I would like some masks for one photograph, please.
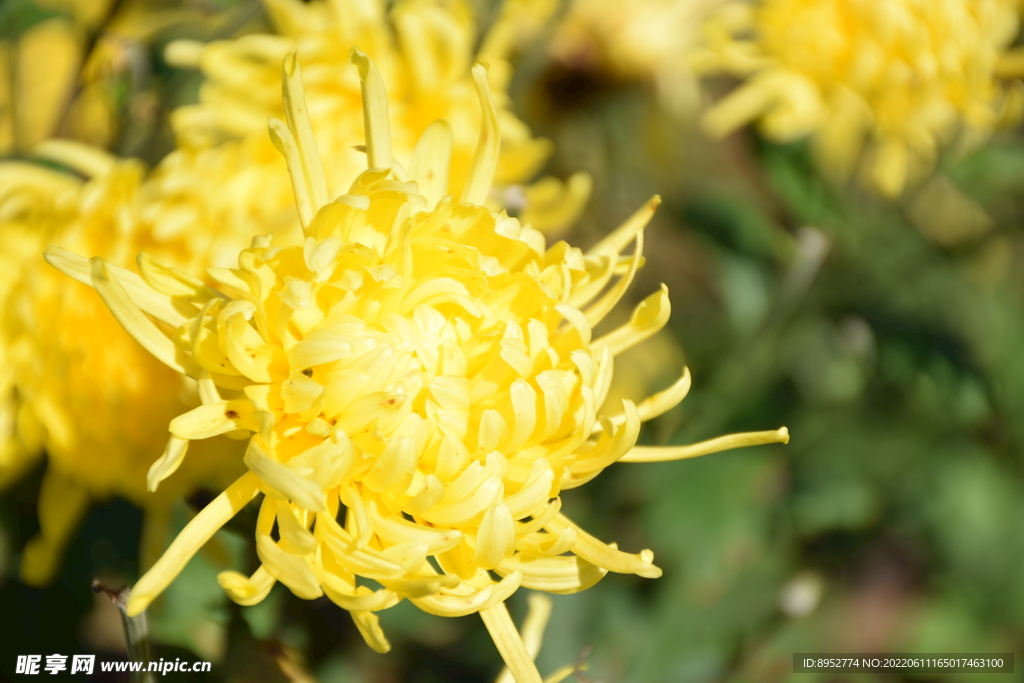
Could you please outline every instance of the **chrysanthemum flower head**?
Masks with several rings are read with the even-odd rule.
[[[585,483],[615,462],[672,459],[753,443],[786,441],[786,430],[731,436],[691,447],[635,448],[641,423],[676,405],[689,390],[689,372],[666,390],[637,404],[604,405],[616,354],[654,335],[669,318],[669,299],[664,286],[639,304],[627,324],[596,339],[591,330],[623,297],[642,261],[643,229],[658,203],[656,197],[587,254],[562,242],[547,247],[542,233],[484,205],[499,158],[499,121],[484,67],[473,67],[474,85],[483,115],[476,151],[459,195],[448,194],[453,128],[442,120],[429,125],[404,166],[395,161],[382,76],[364,53],[353,51],[363,94],[367,167],[341,197],[329,197],[294,55],[284,59],[284,121],[271,120],[270,136],[287,161],[304,236],[302,243],[277,245],[261,236],[239,255],[236,268],[209,270],[217,290],[143,257],[140,278],[54,248],[46,253],[50,263],[94,287],[128,331],[165,364],[198,380],[203,405],[172,420],[166,453],[150,472],[154,482],[180,464],[191,441],[244,430],[252,434],[244,459],[248,471],[194,518],[132,592],[129,613],[138,614],[170,583],[192,555],[233,515],[262,492],[255,542],[261,565],[251,576],[226,571],[219,582],[241,604],[260,602],[278,580],[303,599],[326,596],[351,613],[371,648],[388,650],[375,613],[406,599],[430,613],[452,617],[479,612],[517,682],[541,681],[503,603],[519,586],[560,594],[589,588],[609,571],[659,577],[649,549],[633,555],[596,540],[560,512],[560,492]]]
[[[999,77],[1019,72],[1006,52],[1018,34],[1020,5],[1014,0],[758,0],[751,5],[735,3],[706,26],[706,48],[695,58],[699,67],[708,72],[725,72],[746,79],[745,83],[712,108],[704,119],[709,132],[722,136],[757,118],[766,136],[784,143],[812,135],[822,165],[840,178],[850,174],[861,161],[866,180],[883,195],[899,196],[908,182],[930,171],[942,146],[960,132],[971,138],[986,136],[1001,123],[1018,120],[1024,103],[1020,82],[1005,86]]]
[[[279,88],[279,67],[285,54],[295,51],[305,73],[307,101],[319,148],[325,152],[324,173],[328,188],[340,192],[364,166],[365,156],[350,143],[361,135],[363,125],[359,79],[346,67],[349,47],[359,45],[374,60],[387,87],[392,119],[392,145],[399,158],[407,159],[424,130],[436,119],[448,120],[452,129],[452,163],[448,182],[455,193],[466,183],[480,120],[470,71],[477,42],[475,24],[465,1],[401,0],[389,10],[385,2],[266,0],[264,5],[278,34],[258,34],[204,44],[182,41],[170,44],[166,55],[174,64],[199,67],[205,77],[198,103],[173,111],[171,120],[182,149],[183,173],[173,174],[170,167],[164,168],[170,184],[180,177],[201,177],[226,154],[239,177],[231,182],[239,191],[226,193],[232,203],[259,206],[256,197],[276,196],[279,206],[259,208],[264,219],[291,208],[291,198],[276,192],[286,172],[266,136],[267,116],[283,117]],[[543,230],[555,230],[571,222],[589,197],[590,177],[578,173],[565,185],[550,177],[536,187],[519,187],[532,180],[551,152],[550,141],[534,137],[528,127],[514,115],[505,92],[512,73],[506,58],[512,39],[507,35],[519,19],[555,7],[549,0],[512,1],[476,55],[490,64],[490,86],[495,97],[503,142],[495,172],[495,201],[521,209],[524,218]]]
[[[212,478],[212,484],[225,480],[212,475],[228,472],[228,482],[239,469],[229,452],[219,451],[193,461],[156,497],[147,493],[145,472],[164,447],[163,438],[151,428],[196,404],[182,378],[154,358],[123,330],[91,289],[56,273],[37,255],[48,245],[83,251],[103,251],[115,264],[130,261],[141,247],[179,263],[194,248],[186,236],[164,243],[142,228],[137,214],[143,168],[135,161],[116,161],[104,153],[69,143],[50,143],[42,149],[95,177],[88,181],[29,162],[0,163],[0,358],[3,368],[0,378],[0,481],[11,482],[45,451],[48,461],[39,502],[40,534],[26,546],[21,575],[30,584],[46,583],[56,570],[62,548],[90,500],[123,495],[159,517],[173,497]],[[160,524],[154,524],[148,542],[159,544]]]

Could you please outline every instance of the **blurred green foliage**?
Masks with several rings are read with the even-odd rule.
[[[1021,652],[1024,545],[1024,490],[1022,486],[1024,294],[1020,261],[1024,140],[1012,132],[971,153],[950,154],[935,178],[894,204],[830,182],[816,170],[807,145],[772,145],[747,132],[715,145],[688,131],[652,124],[648,93],[636,88],[592,94],[589,103],[531,123],[557,140],[559,170],[587,166],[599,179],[584,234],[591,238],[655,190],[665,195],[665,208],[649,233],[648,287],[664,279],[673,293],[673,326],[694,372],[694,389],[681,408],[661,420],[672,425],[667,442],[684,443],[727,431],[789,426],[792,443],[655,466],[622,465],[576,495],[586,497],[584,522],[627,547],[653,547],[666,576],[650,584],[617,576],[583,595],[560,598],[540,668],[551,667],[590,643],[596,681],[788,681],[793,652]],[[798,591],[820,592],[820,604],[807,616],[791,602]],[[932,675],[878,680],[974,680],[969,675]],[[867,675],[818,677],[818,680],[873,680]],[[656,386],[666,386],[676,370],[667,367]],[[617,140],[615,130],[633,130],[632,140]],[[595,82],[594,74],[578,73],[572,79]]]

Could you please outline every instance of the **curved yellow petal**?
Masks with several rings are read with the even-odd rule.
[[[111,264],[105,264],[106,268],[115,275],[119,284],[124,288],[132,302],[143,311],[157,319],[176,327],[184,323],[187,319],[174,308],[170,298],[155,291],[138,275],[127,270]],[[44,259],[53,267],[85,285],[94,286],[91,278],[92,268],[90,260],[58,247],[48,247],[44,253]]]
[[[91,283],[122,327],[155,357],[169,367],[183,374],[194,377],[199,375],[199,370],[191,360],[181,356],[173,341],[157,328],[131,299],[119,281],[112,276],[102,259],[94,258],[91,262]]]
[[[509,615],[503,602],[494,606],[480,611],[480,615],[493,639],[497,648],[516,683],[542,683],[541,677],[532,658]]]
[[[634,240],[639,232],[648,224],[661,203],[660,195],[654,195],[649,201],[632,215],[619,227],[588,250],[588,254],[597,255],[609,250],[617,254],[622,252],[628,244]]]
[[[692,458],[732,449],[765,444],[789,442],[789,433],[786,427],[776,430],[725,435],[690,445],[657,447],[637,446],[618,461],[633,463],[662,462]]]
[[[531,659],[535,660],[542,646],[543,636],[550,618],[553,606],[551,599],[546,596],[536,593],[531,593],[527,595],[528,612],[520,631],[520,636]],[[506,666],[499,675],[494,683],[515,683],[511,672]],[[549,679],[545,677],[545,683],[548,683]]]
[[[461,202],[483,205],[487,199],[497,165],[500,147],[500,133],[497,114],[487,75],[487,69],[481,64],[476,64],[472,70],[473,79],[481,107],[481,121],[480,136],[470,169],[469,177],[464,187]]]
[[[294,136],[302,169],[302,177],[307,187],[306,192],[311,204],[313,215],[329,201],[327,187],[322,164],[313,134],[301,77],[301,73],[295,52],[287,54],[282,65],[283,96],[287,126]]]
[[[393,166],[387,96],[381,75],[373,61],[357,48],[353,47],[350,53],[350,61],[355,65],[360,78],[363,102],[364,130],[369,169],[389,169]]]
[[[662,329],[668,321],[671,309],[669,300],[667,287],[663,284],[658,292],[648,297],[635,308],[629,323],[596,340],[592,344],[596,346],[607,345],[613,355],[617,355],[622,352],[649,338]]]
[[[218,583],[232,601],[245,606],[255,605],[262,601],[269,593],[276,581],[266,568],[261,564],[250,578],[234,571],[226,571],[219,573],[217,579]]]
[[[175,472],[180,466],[184,459],[189,444],[189,440],[172,435],[169,439],[162,455],[153,464],[149,469],[147,475],[147,488],[151,493],[157,490],[159,483]]]
[[[610,545],[606,545],[577,526],[562,514],[558,515],[544,527],[551,533],[560,533],[569,526],[577,531],[578,541],[573,551],[576,555],[597,566],[612,572],[634,574],[647,578],[659,578],[662,574],[662,570],[653,564],[653,553],[649,550],[645,550],[638,554],[625,553]]]
[[[219,495],[198,513],[178,535],[155,565],[133,587],[126,612],[130,616],[135,616],[142,612],[173,580],[197,551],[229,520],[259,493],[259,480],[254,473],[246,473]]]

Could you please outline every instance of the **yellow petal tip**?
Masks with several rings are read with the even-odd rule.
[[[152,601],[152,597],[145,595],[138,595],[131,593],[129,599],[125,612],[128,617],[135,617],[142,613],[149,605]]]
[[[352,64],[356,66],[359,71],[361,78],[365,78],[365,71],[368,70],[369,64],[369,59],[367,55],[357,47],[353,46],[349,52],[349,59]]]

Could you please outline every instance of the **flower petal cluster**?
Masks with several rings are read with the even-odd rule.
[[[37,255],[48,246],[104,255],[116,266],[132,269],[139,250],[201,278],[208,264],[231,265],[256,231],[285,230],[297,221],[286,166],[264,129],[268,114],[281,113],[278,70],[287,45],[298,45],[310,54],[311,72],[324,74],[348,54],[348,40],[365,40],[392,65],[391,76],[401,85],[392,109],[406,112],[396,138],[415,139],[428,123],[420,119],[435,108],[461,127],[453,139],[453,157],[470,155],[479,107],[469,74],[470,43],[474,37],[465,8],[446,2],[408,2],[397,5],[392,23],[422,40],[431,35],[436,82],[424,75],[428,58],[391,36],[382,3],[334,2],[299,3],[267,0],[285,36],[250,36],[239,41],[216,43],[202,50],[215,64],[204,94],[206,104],[176,113],[185,147],[174,150],[150,172],[134,161],[119,161],[85,146],[45,140],[66,110],[72,81],[78,76],[84,85],[64,120],[71,135],[104,144],[110,141],[112,111],[100,94],[110,90],[112,47],[151,34],[155,27],[192,16],[187,12],[118,12],[104,27],[79,77],[86,31],[60,18],[36,24],[14,46],[0,41],[0,72],[16,74],[12,82],[0,73],[0,151],[19,149],[69,169],[88,180],[33,164],[7,161],[0,165],[0,312],[0,355],[5,369],[0,375],[0,484],[13,482],[46,451],[50,464],[40,503],[41,532],[24,555],[22,578],[35,585],[51,580],[62,550],[90,501],[119,494],[148,509],[143,541],[143,567],[163,550],[163,518],[173,497],[243,467],[219,444],[216,458],[194,458],[155,498],[147,494],[146,471],[164,444],[148,426],[165,423],[197,402],[194,382],[184,384],[124,334],[94,293],[48,269]],[[324,78],[315,84],[315,113],[345,125],[320,125],[321,146],[331,151],[332,168],[349,183],[366,155],[349,148],[361,136],[362,114],[358,77],[335,69],[350,79]],[[570,220],[589,194],[589,178],[580,174],[565,186],[551,178],[525,190],[524,218],[537,218],[551,226]],[[548,142],[536,140],[505,106],[498,114],[505,136],[518,142],[507,145],[498,166],[513,183],[529,177],[548,152]],[[251,129],[217,125],[217,140],[195,141],[186,122],[217,110],[241,91],[221,86],[235,77],[259,94],[257,73],[266,68],[274,84],[269,95],[236,100],[236,118],[259,122]],[[482,50],[498,62],[515,41],[526,9],[512,1]],[[250,44],[275,43],[272,67],[244,57]],[[78,15],[107,14],[98,3],[61,3]],[[544,3],[530,2],[534,24],[544,19]],[[167,388],[159,397],[152,387]]]
[[[386,2],[265,0],[264,5],[278,34],[256,34],[203,44],[185,40],[170,44],[167,58],[176,65],[200,68],[205,77],[198,104],[182,107],[172,113],[171,122],[181,147],[180,172],[166,166],[168,185],[183,177],[190,186],[209,169],[228,163],[239,173],[232,186],[247,185],[246,190],[226,193],[233,205],[245,201],[250,214],[238,218],[251,221],[254,211],[260,224],[291,207],[291,198],[275,191],[287,174],[266,136],[267,117],[283,117],[279,92],[279,67],[285,54],[295,51],[306,75],[306,94],[319,148],[324,151],[324,171],[329,188],[344,188],[365,165],[364,153],[352,147],[363,127],[359,81],[346,66],[349,47],[359,45],[376,62],[387,87],[392,116],[392,145],[399,158],[408,158],[423,131],[436,119],[448,120],[452,127],[452,165],[448,179],[454,192],[460,191],[470,169],[479,117],[470,69],[478,36],[468,4],[462,1],[401,0],[388,12]],[[589,198],[591,183],[587,174],[575,174],[566,184],[549,177],[528,188],[521,185],[532,180],[551,152],[551,142],[537,137],[515,115],[505,92],[513,70],[506,59],[514,41],[510,33],[525,20],[533,25],[553,10],[556,3],[512,0],[475,55],[490,65],[490,86],[497,104],[502,141],[492,201],[520,210],[522,220],[547,233],[571,224]]]
[[[289,167],[304,239],[290,245],[257,236],[232,268],[210,268],[216,289],[142,254],[137,275],[56,248],[46,251],[49,263],[96,290],[124,328],[165,365],[197,380],[203,405],[172,419],[167,449],[148,475],[153,486],[181,465],[192,442],[223,434],[251,434],[243,460],[248,470],[196,516],[133,590],[127,611],[137,615],[162,592],[197,550],[238,511],[262,493],[255,533],[260,566],[251,576],[225,571],[218,580],[233,600],[246,605],[261,601],[277,581],[304,599],[325,596],[349,612],[369,645],[380,652],[390,649],[375,613],[407,599],[429,613],[455,617],[479,612],[518,683],[539,683],[540,677],[503,604],[520,586],[557,594],[588,589],[610,571],[657,578],[652,552],[628,553],[594,538],[561,513],[560,492],[582,485],[614,463],[691,457],[741,445],[789,440],[786,430],[729,436],[688,447],[637,448],[640,425],[682,401],[691,382],[687,371],[669,388],[641,402],[605,406],[616,355],[654,335],[669,320],[669,298],[664,286],[640,303],[626,324],[598,338],[591,331],[621,300],[642,262],[644,228],[659,202],[656,197],[586,254],[562,242],[548,246],[541,232],[485,205],[499,157],[499,118],[484,67],[472,69],[482,122],[472,163],[457,198],[448,183],[454,136],[451,124],[440,120],[428,126],[403,167],[394,159],[384,81],[371,59],[353,50],[363,96],[367,165],[344,195],[330,198],[294,54],[284,58],[284,121],[271,119],[270,135]]]
[[[237,453],[211,442],[207,457],[196,458],[157,497],[147,493],[146,474],[151,457],[162,450],[164,438],[151,429],[199,403],[183,379],[140,347],[118,324],[92,290],[57,273],[38,256],[49,244],[81,251],[103,251],[117,264],[127,265],[143,247],[178,264],[197,247],[187,236],[164,242],[138,227],[144,169],[136,161],[117,161],[103,152],[70,143],[50,144],[42,150],[68,162],[93,179],[87,180],[27,162],[0,163],[0,296],[0,482],[11,483],[45,451],[48,461],[39,501],[40,534],[28,543],[22,561],[22,578],[30,584],[44,584],[52,578],[65,543],[91,500],[116,495],[125,496],[151,513],[143,553],[155,559],[162,549],[160,520],[172,499],[198,484],[228,482],[238,474]]]
[[[1019,32],[1019,3],[1014,0],[761,0],[751,4],[734,4],[705,26],[706,47],[694,58],[702,71],[730,73],[746,81],[706,113],[706,129],[722,136],[757,118],[766,136],[784,143],[812,135],[821,162],[831,173],[844,178],[861,165],[867,183],[890,198],[901,194],[907,183],[930,172],[941,148],[960,132],[971,138],[984,137],[1001,124],[1018,120],[1024,105],[1024,89],[1019,82],[1004,86],[1000,77],[1019,75],[1019,60],[1007,51]]]

